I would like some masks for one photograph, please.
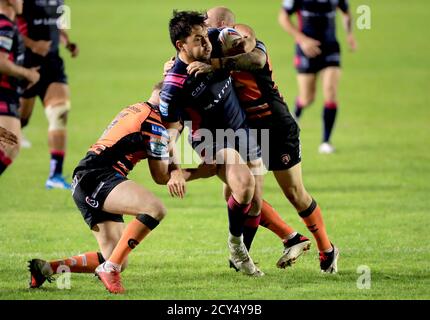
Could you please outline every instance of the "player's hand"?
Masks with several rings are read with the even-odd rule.
[[[31,49],[32,52],[38,55],[45,57],[49,52],[51,47],[52,41],[38,40],[40,41],[34,41],[34,42],[30,49]]]
[[[26,73],[25,77],[26,79],[29,83],[26,89],[28,89],[35,85],[40,79],[40,73],[37,71],[41,68],[40,67],[36,67],[34,68],[30,68],[26,69]]]
[[[321,44],[321,42],[317,40],[308,37],[304,37],[299,43],[299,45],[305,55],[310,58],[313,58],[321,54],[321,50],[319,47]]]
[[[2,127],[0,127],[0,145],[4,144],[15,145],[18,143],[18,139],[17,136],[8,130]]]
[[[186,191],[186,182],[184,178],[181,170],[176,170],[171,172],[170,178],[167,184],[168,189],[171,196],[174,197],[184,198]]]
[[[171,57],[169,61],[167,61],[164,65],[163,72],[163,76],[166,76],[168,72],[169,71],[173,68],[175,61],[175,56],[174,56],[172,57]]]
[[[79,52],[79,48],[77,44],[72,42],[68,42],[70,43],[67,43],[66,48],[71,54],[71,57],[74,58],[78,56],[80,51]]]
[[[357,43],[355,38],[353,34],[349,34],[347,37],[347,41],[349,48],[351,52],[355,52],[357,49]]]
[[[212,72],[213,70],[212,66],[203,62],[195,61],[188,65],[187,70],[188,74],[193,75],[191,74],[195,74],[196,78],[199,74],[203,74]]]

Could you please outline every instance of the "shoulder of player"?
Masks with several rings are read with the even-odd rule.
[[[182,62],[183,61],[177,60],[172,69],[168,72],[167,73],[163,81],[163,87],[162,91],[164,91],[168,90],[172,88],[179,89],[177,88],[182,89],[188,77],[187,71],[186,69],[187,65]]]

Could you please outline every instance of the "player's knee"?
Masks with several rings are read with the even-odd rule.
[[[147,214],[158,221],[161,221],[167,214],[167,210],[166,208],[160,200],[153,200],[151,204],[149,209],[147,210]]]
[[[306,95],[302,97],[299,98],[300,103],[302,107],[307,107],[311,105],[314,101],[315,99],[315,95],[311,95]]]
[[[45,108],[45,112],[49,125],[49,131],[58,130],[64,130],[66,129],[67,121],[68,114],[71,108],[71,105],[69,101],[64,102],[66,103],[56,105],[54,106],[48,106]]]

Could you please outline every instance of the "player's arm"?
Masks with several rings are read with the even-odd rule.
[[[297,0],[288,0],[284,1],[284,5],[281,9],[278,18],[279,23],[284,30],[293,37],[300,47],[305,55],[311,58],[315,57],[321,53],[321,49],[318,47],[322,44],[318,40],[308,37],[296,27],[291,18],[292,15],[296,12],[297,8]]]
[[[347,0],[340,0],[338,6],[342,13],[343,23],[343,25],[347,35],[347,42],[349,47],[351,51],[355,51],[357,49],[357,45],[353,32],[353,18],[351,13],[349,9],[349,5]]]
[[[14,63],[13,61],[9,60],[9,55],[12,49],[13,39],[8,37],[4,36],[2,41],[0,43],[0,73],[3,74],[20,79],[24,79],[28,81],[30,86],[31,86],[40,80],[40,74],[38,73],[36,68],[25,68]]]
[[[65,45],[66,49],[70,52],[72,57],[74,58],[78,56],[79,52],[79,48],[77,44],[77,43],[71,41],[69,36],[67,32],[63,29],[60,29],[60,39],[61,43]]]
[[[183,172],[184,178],[187,182],[190,181],[198,179],[202,179],[211,177],[217,174],[217,167],[216,163],[212,164],[201,163],[197,168],[189,168],[183,169]]]
[[[238,70],[247,71],[255,71],[263,69],[266,63],[267,59],[266,54],[257,48],[254,48],[251,52],[243,53],[237,55],[219,58],[211,59],[211,65],[213,70],[217,70],[240,71]]]

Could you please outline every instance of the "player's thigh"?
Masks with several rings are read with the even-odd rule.
[[[70,100],[70,92],[69,87],[67,84],[58,82],[54,82],[49,85],[43,100],[43,103],[45,107],[49,106],[54,107],[58,105],[60,106],[65,104],[66,103]]]
[[[113,250],[119,241],[122,235],[123,231],[125,227],[125,224],[121,222],[108,221],[104,221],[97,224],[92,228],[92,232],[96,239],[99,245],[100,250],[104,258],[108,259],[113,251]]]
[[[230,148],[226,148],[217,152],[217,163],[220,167],[220,177],[230,188],[233,195],[237,201],[242,202],[249,203],[253,196],[255,185],[255,180],[246,162],[244,162],[237,151]]]
[[[20,106],[19,111],[21,119],[29,119],[31,116],[35,104],[36,98],[34,97],[32,98],[21,98],[20,101]]]
[[[302,211],[308,208],[312,200],[311,196],[307,192],[305,188],[303,183],[301,163],[299,163],[294,166],[286,170],[273,171],[275,177],[279,185],[283,192],[292,204],[298,211]]]
[[[117,185],[109,194],[105,200],[102,210],[110,213],[119,214],[135,215],[142,214],[147,214],[160,221],[166,215],[166,209],[160,200],[152,193],[133,181],[127,180]]]
[[[297,80],[299,93],[298,97],[299,97],[300,102],[306,106],[310,104],[315,100],[316,90],[317,75],[313,73],[300,73],[298,74],[297,75]]]
[[[328,67],[322,70],[321,75],[322,82],[323,88],[323,94],[325,101],[336,101],[339,82],[341,74],[341,69],[338,67],[333,67]]]

